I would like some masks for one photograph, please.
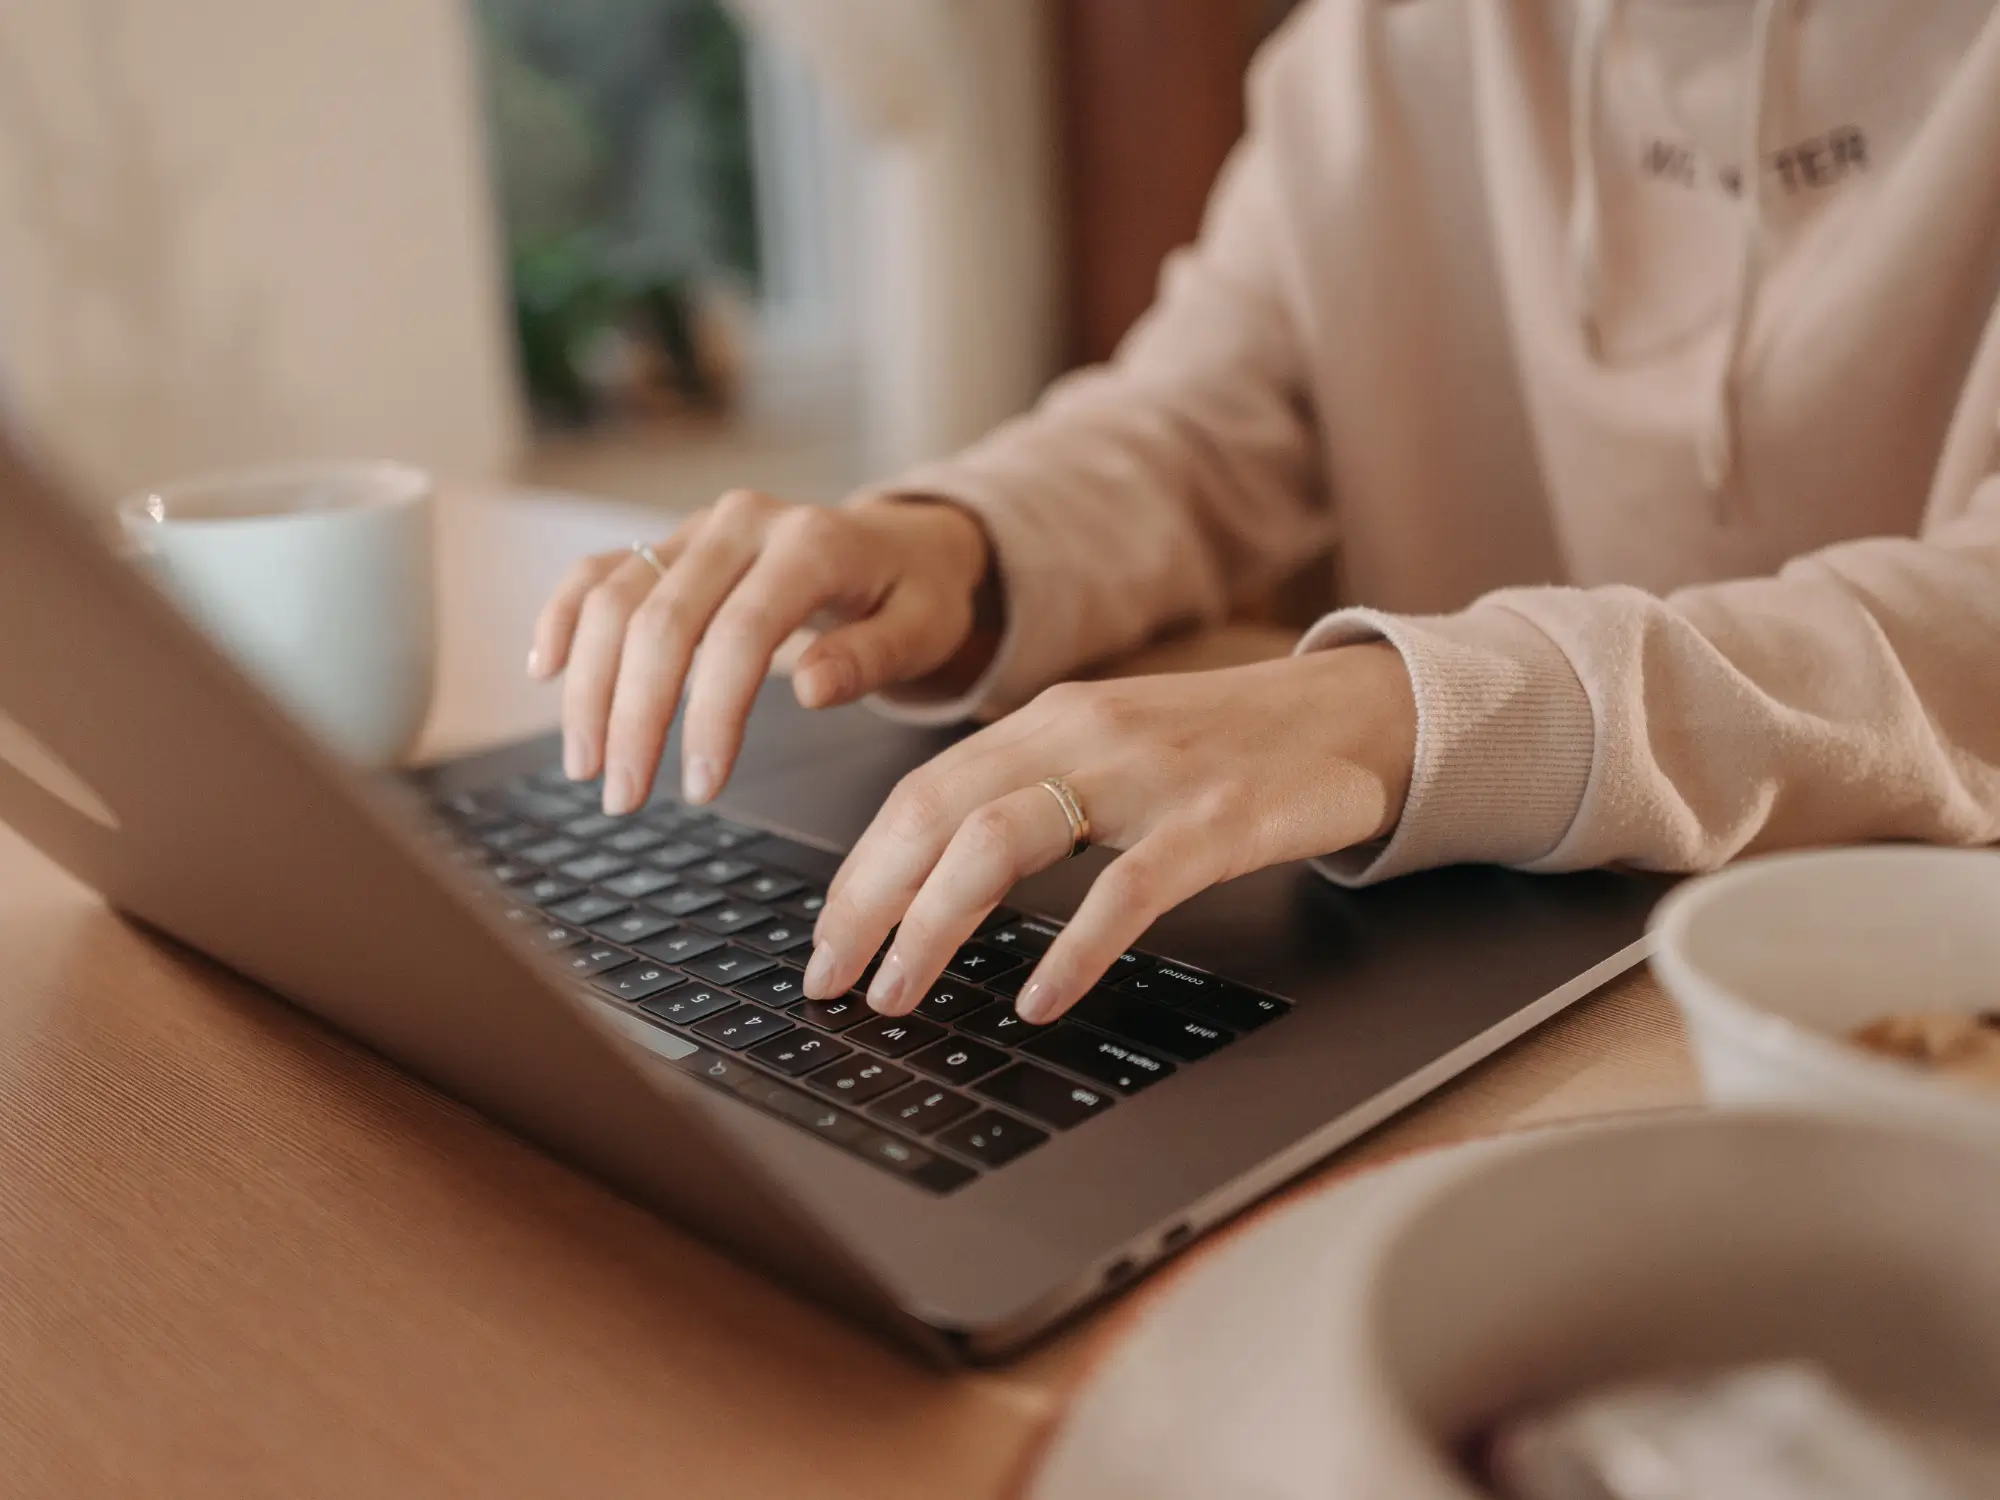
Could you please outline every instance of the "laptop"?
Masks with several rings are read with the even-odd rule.
[[[804,1000],[801,961],[826,881],[898,777],[949,741],[949,733],[887,724],[861,708],[805,713],[778,687],[758,702],[738,771],[718,807],[693,811],[662,795],[629,819],[601,817],[595,789],[563,779],[550,737],[397,778],[364,778],[336,763],[242,677],[153,587],[121,561],[58,486],[0,437],[0,818],[148,930],[205,953],[628,1197],[939,1364],[1004,1359],[1642,957],[1642,925],[1664,882],[1619,872],[1543,878],[1468,866],[1346,892],[1300,866],[1273,867],[1206,892],[1164,917],[1067,1019],[1037,1029],[1014,1016],[1013,992],[1104,862],[1092,850],[1020,885],[910,1017],[881,1019],[858,999]]]

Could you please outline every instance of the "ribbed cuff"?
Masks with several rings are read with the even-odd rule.
[[[1419,719],[1414,771],[1402,818],[1386,841],[1314,861],[1319,871],[1342,885],[1363,886],[1416,870],[1457,863],[1533,864],[1560,844],[1583,802],[1594,759],[1595,733],[1590,701],[1567,657],[1547,635],[1519,613],[1490,601],[1451,616],[1409,617],[1362,609],[1343,610],[1322,618],[1299,643],[1299,652],[1385,639],[1399,651],[1412,680]]]
[[[1048,662],[1060,657],[1060,642],[1074,611],[1046,561],[1046,548],[1000,499],[954,465],[944,463],[917,470],[891,485],[856,496],[856,501],[903,498],[941,500],[961,506],[978,518],[987,531],[1003,601],[1003,633],[990,663],[969,688],[949,698],[925,695],[921,690],[903,684],[866,696],[866,706],[894,721],[928,727],[997,718],[1026,702],[1049,679]]]

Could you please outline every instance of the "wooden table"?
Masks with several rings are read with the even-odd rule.
[[[1133,1308],[1115,1307],[1005,1371],[944,1377],[920,1369],[551,1161],[252,988],[140,936],[3,827],[0,834],[0,1491],[10,1497],[571,1495],[973,1497],[1013,1493],[1089,1358]],[[442,753],[551,723],[554,699],[519,671],[532,607],[569,557],[658,529],[657,521],[611,505],[456,494],[445,507],[445,663],[433,747]],[[1557,1118],[1691,1101],[1694,1083],[1675,1018],[1643,972],[1619,980],[1345,1153],[1315,1180],[1422,1146]],[[1269,654],[1273,638],[1236,634],[1159,653],[1168,666]]]

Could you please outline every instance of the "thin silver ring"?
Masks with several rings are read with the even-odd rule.
[[[635,541],[630,544],[631,553],[647,562],[662,577],[666,576],[667,568],[650,543],[642,541]]]
[[[1061,777],[1051,777],[1040,780],[1037,785],[1049,791],[1061,808],[1071,835],[1070,858],[1076,855],[1089,845],[1093,831],[1091,822],[1074,790]]]

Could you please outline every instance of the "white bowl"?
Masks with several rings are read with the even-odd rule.
[[[1171,1500],[1223,1494],[1284,1500],[1350,1495],[1411,1500],[1480,1500],[1454,1454],[1461,1440],[1503,1416],[1613,1382],[1799,1357],[1817,1364],[1868,1406],[1970,1448],[1992,1440],[2000,1383],[2000,1148],[1962,1133],[1838,1114],[1770,1110],[1675,1113],[1529,1134],[1416,1159],[1268,1218],[1222,1248],[1164,1294],[1077,1401],[1033,1489],[1036,1500]]]
[[[1855,1026],[1888,1013],[1910,1011],[1975,1012],[2000,1008],[2000,852],[1909,846],[1877,846],[1761,858],[1689,882],[1667,897],[1653,917],[1655,971],[1682,1011],[1707,1093],[1715,1103],[1815,1104],[1918,1119],[2000,1136],[2000,1096],[1927,1075],[1915,1067],[1871,1054],[1842,1039]]]

